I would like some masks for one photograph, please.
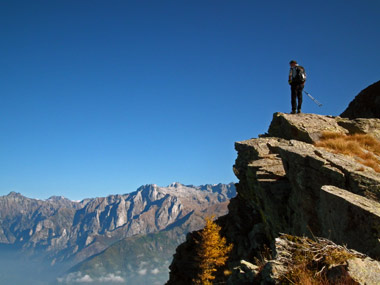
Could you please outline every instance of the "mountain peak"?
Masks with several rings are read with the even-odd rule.
[[[52,196],[48,198],[47,201],[56,201],[69,200],[63,196]]]
[[[11,192],[6,196],[9,197],[23,197],[23,195],[22,194],[18,192],[13,191]]]
[[[184,185],[178,182],[174,182],[169,185],[168,186],[168,187],[172,187],[176,188],[184,186]]]

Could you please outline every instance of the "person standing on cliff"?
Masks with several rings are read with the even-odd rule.
[[[297,113],[301,113],[302,99],[302,94],[304,86],[306,79],[306,74],[305,69],[301,66],[299,66],[297,62],[295,60],[291,60],[289,64],[290,64],[290,69],[288,81],[291,87],[291,103],[292,109],[291,114],[295,114],[297,109]],[[298,100],[298,105],[297,103]]]

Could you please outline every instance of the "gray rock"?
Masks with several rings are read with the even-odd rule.
[[[361,91],[349,105],[347,109],[339,116],[351,119],[360,118],[380,118],[380,81],[378,81]]]
[[[378,285],[380,282],[380,265],[378,261],[372,259],[367,257],[368,258],[356,258],[348,260],[348,270],[350,275],[353,279],[361,284],[372,285]]]
[[[351,248],[364,253],[374,258],[380,259],[380,203],[342,189],[332,186],[323,186],[321,190],[320,201],[317,214],[320,221],[321,232],[317,234],[328,237],[335,242],[339,244],[344,244]]]
[[[267,136],[281,138],[288,140],[296,140],[308,143],[316,143],[320,138],[322,133],[326,131],[329,132],[335,132],[345,134],[369,134],[380,139],[380,119],[372,118],[365,118],[349,119],[341,117],[325,116],[313,114],[308,114],[304,113],[295,115],[293,114],[275,113],[269,128]]]
[[[290,140],[297,140],[302,141],[307,143],[311,143],[315,142],[319,140],[322,132],[327,131],[341,133],[346,134],[347,130],[338,125],[338,124],[334,117],[329,116],[325,116],[313,114],[305,114],[305,113],[294,115],[295,114],[275,113],[274,115],[268,131],[268,135],[272,137],[276,137],[285,139]]]
[[[235,267],[231,276],[227,279],[227,284],[233,285],[244,284],[251,284],[253,283],[256,276],[259,271],[259,267],[247,261],[243,260],[241,260],[239,266]]]
[[[336,117],[336,120],[339,126],[343,127],[345,129],[350,133],[348,134],[369,134],[377,138],[378,139],[380,139],[380,119],[366,119],[360,118],[351,120],[344,118]]]

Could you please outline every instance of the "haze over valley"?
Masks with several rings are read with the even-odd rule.
[[[213,215],[220,216],[226,214],[229,199],[235,196],[236,191],[233,183],[197,186],[174,183],[166,187],[160,187],[156,185],[145,185],[128,194],[93,198],[77,202],[71,201],[63,197],[55,196],[45,200],[38,200],[25,197],[19,193],[12,192],[5,196],[0,197],[0,241],[3,249],[2,262],[8,263],[6,267],[2,267],[0,274],[13,282],[24,282],[17,279],[34,275],[35,281],[70,283],[85,280],[95,282],[129,280],[143,284],[150,275],[156,280],[165,281],[168,277],[168,267],[176,246],[183,241],[187,232],[201,228],[205,217]],[[16,274],[20,267],[18,263],[26,257],[22,271],[31,267],[36,269],[22,275]],[[119,248],[117,254],[109,255],[115,247]],[[14,272],[14,279],[10,276],[10,272]],[[99,261],[94,265],[93,259]],[[99,263],[103,264],[100,271]],[[123,260],[117,264],[116,260]]]

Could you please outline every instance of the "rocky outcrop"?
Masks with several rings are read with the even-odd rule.
[[[275,113],[274,115],[268,131],[268,136],[282,138],[288,140],[297,140],[302,141],[308,143],[312,143],[318,141],[323,131],[328,131],[340,133],[347,133],[348,131],[340,126],[335,118],[330,116],[325,116],[313,114],[300,114],[296,116],[290,114],[280,113]]]
[[[250,206],[260,212],[261,218],[265,220],[266,230],[270,240],[281,232],[285,232],[297,235],[316,235],[330,237],[333,241],[346,244],[357,250],[367,253],[374,257],[380,257],[378,236],[380,237],[379,225],[380,175],[373,170],[363,166],[351,157],[333,153],[298,140],[286,140],[279,138],[267,137],[235,143],[238,155],[234,168],[235,173],[240,181],[238,187],[238,196],[247,201]],[[275,114],[274,123],[280,118],[283,127],[278,129],[287,134],[287,126],[298,126],[299,131],[304,133],[303,139],[308,142],[320,136],[321,132],[335,128],[338,132],[349,133],[349,130],[341,128],[336,122],[340,119],[328,118],[326,126],[323,127],[321,116],[308,114],[293,116],[282,114]],[[362,226],[364,220],[372,216],[375,213],[375,225],[371,226],[365,224],[367,230],[373,234],[364,234],[365,228],[358,242],[353,237]],[[350,205],[349,213],[338,208],[346,203]],[[366,205],[367,209],[363,211],[360,205]],[[273,121],[269,133],[273,133]],[[338,226],[342,226],[339,231],[333,229]],[[300,122],[303,118],[307,118],[302,125]],[[282,136],[281,131],[277,131],[277,135]],[[307,123],[312,121],[310,129]],[[337,205],[336,199],[341,199]],[[336,225],[331,224],[334,219]]]
[[[288,140],[297,140],[309,143],[314,143],[319,140],[323,132],[332,132],[346,134],[369,134],[379,139],[380,139],[380,119],[350,119],[339,117],[325,116],[313,114],[299,114],[296,116],[290,114],[280,113],[275,113],[269,128],[268,133],[262,136],[282,138]]]
[[[268,247],[275,256],[276,240],[282,232],[292,236],[309,237],[324,237],[339,245],[344,245],[373,259],[375,266],[379,265],[376,260],[380,260],[380,175],[371,168],[364,166],[352,157],[331,152],[313,145],[326,131],[344,134],[369,133],[378,138],[378,126],[380,119],[369,119],[351,120],[338,117],[304,114],[292,115],[280,113],[275,113],[267,134],[234,144],[238,154],[233,170],[239,181],[237,185],[237,197],[231,200],[228,215],[218,219],[217,223],[222,226],[222,232],[229,242],[233,243],[234,247],[227,265],[230,271],[238,267],[238,273],[228,278],[220,270],[216,282],[230,282],[230,284],[244,284],[254,279],[257,262]],[[198,233],[192,233],[187,237],[187,242],[178,247],[170,268],[171,272],[168,284],[191,284],[191,278],[196,272],[196,262],[193,255],[195,248],[193,237]],[[363,279],[351,277],[361,284],[372,284],[365,273]],[[360,255],[355,264],[366,264],[367,257]],[[184,265],[191,263],[194,268],[190,270],[184,270]]]
[[[380,80],[360,92],[355,98],[349,105],[347,109],[339,116],[350,119],[361,118],[380,118]]]

